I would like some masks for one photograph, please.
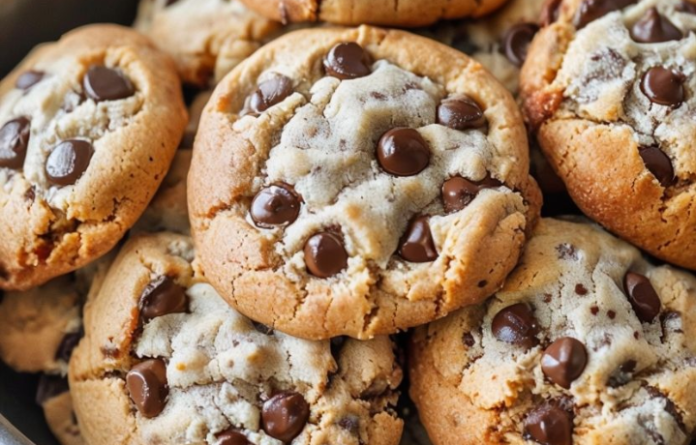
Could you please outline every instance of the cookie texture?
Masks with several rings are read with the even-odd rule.
[[[191,262],[195,253],[189,237],[167,233],[135,237],[121,251],[98,294],[90,298],[85,309],[85,336],[71,358],[70,386],[82,434],[88,443],[111,444],[182,443],[219,445],[230,440],[258,445],[342,443],[398,444],[403,424],[393,410],[402,373],[395,360],[393,345],[388,337],[379,337],[367,342],[341,338],[323,341],[311,341],[294,338],[252,321],[233,310],[208,283],[201,281]]]
[[[143,212],[166,173],[186,124],[186,114],[174,65],[168,57],[157,51],[147,39],[128,29],[110,25],[94,25],[70,32],[57,43],[42,46],[0,83],[0,288],[8,290],[26,290],[83,266],[109,251]]]
[[[69,389],[66,377],[52,376],[42,376],[39,385],[36,402],[42,407],[47,424],[57,440],[62,445],[82,445],[86,444],[81,434],[73,408],[72,398]]]
[[[538,213],[540,198],[537,186],[528,175],[527,138],[512,96],[479,64],[447,46],[408,33],[363,27],[353,30],[325,29],[297,31],[271,43],[237,68],[219,84],[202,116],[189,178],[189,209],[200,262],[209,280],[233,306],[251,318],[296,336],[319,339],[343,334],[363,339],[428,322],[464,305],[476,303],[495,291],[515,264],[523,242]],[[447,203],[441,196],[446,181]]]
[[[508,279],[504,288],[483,305],[462,310],[416,331],[412,339],[412,360],[410,364],[411,394],[434,444],[521,444],[526,443],[559,444],[688,444],[696,426],[696,277],[669,266],[655,266],[644,258],[639,250],[587,222],[542,219],[528,245],[519,265]]]
[[[585,2],[574,0],[560,2],[557,20],[538,34],[530,48],[527,62],[522,71],[522,96],[526,117],[537,132],[539,142],[554,168],[565,183],[571,196],[583,212],[616,234],[662,259],[692,269],[696,268],[696,216],[691,210],[696,193],[693,182],[696,122],[693,117],[696,109],[696,100],[693,92],[696,88],[696,16],[693,3],[675,0],[609,1]]]

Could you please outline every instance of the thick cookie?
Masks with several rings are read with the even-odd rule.
[[[696,428],[696,277],[668,266],[654,266],[643,257],[639,250],[613,237],[593,224],[547,219],[542,219],[526,248],[519,267],[509,277],[503,290],[479,307],[466,308],[445,319],[418,329],[412,338],[411,392],[434,444],[508,444],[539,443],[549,445],[651,445],[660,444],[687,445]]]
[[[209,85],[215,78],[219,79],[280,31],[281,25],[265,18],[250,10],[239,0],[141,0],[135,28],[152,38],[158,47],[173,56],[177,64],[178,70],[184,82],[202,87]]]
[[[362,27],[354,30],[324,29],[297,31],[267,45],[222,80],[202,116],[189,178],[189,208],[200,261],[209,280],[233,306],[251,318],[302,338],[326,338],[340,335],[367,338],[431,321],[467,304],[478,303],[497,289],[513,266],[540,207],[538,187],[529,176],[526,132],[513,98],[481,65],[447,46],[404,32]]]
[[[696,170],[696,119],[696,32],[696,4],[680,0],[643,0],[638,2],[627,0],[567,0],[560,3],[557,20],[538,34],[530,48],[527,62],[522,71],[522,97],[527,118],[537,131],[540,144],[577,204],[587,215],[618,235],[664,260],[696,270],[696,213],[691,210],[696,193],[693,177]]]
[[[186,124],[186,114],[174,65],[168,57],[158,52],[147,39],[128,29],[110,25],[95,25],[71,32],[57,43],[42,46],[0,83],[0,287],[9,290],[26,290],[81,267],[109,251],[143,212],[169,167]]]
[[[66,377],[50,376],[45,375],[41,378],[37,392],[36,401],[43,409],[45,418],[49,428],[61,445],[83,445],[86,443],[81,434],[73,408],[73,404]]]
[[[393,411],[402,372],[395,360],[390,339],[384,336],[365,342],[342,338],[317,342],[293,338],[244,317],[232,309],[210,286],[196,278],[191,263],[194,253],[190,238],[161,232],[147,237],[136,237],[126,245],[110,270],[99,293],[91,297],[85,309],[85,336],[71,358],[70,386],[82,434],[87,442],[101,445],[167,443],[282,445],[287,444],[398,444],[403,424]]]

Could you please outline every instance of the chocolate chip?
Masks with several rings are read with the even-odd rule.
[[[79,331],[71,333],[66,334],[61,341],[55,356],[56,360],[61,360],[68,363],[73,351],[80,341],[84,334],[84,332],[81,328]]]
[[[269,228],[288,225],[294,222],[297,218],[299,214],[301,206],[301,202],[300,198],[291,187],[283,184],[274,184],[261,190],[254,198],[251,205],[250,216],[257,226]]]
[[[676,9],[681,12],[686,13],[692,14],[696,14],[696,3],[686,0],[682,0],[682,2],[678,5]]]
[[[545,376],[552,382],[564,388],[569,389],[572,382],[576,380],[583,372],[586,366],[588,359],[587,352],[583,343],[573,338],[567,337],[554,341],[544,352],[541,362],[542,370]]]
[[[632,307],[639,319],[643,322],[651,322],[659,315],[661,308],[661,301],[657,293],[647,277],[633,272],[627,272],[624,278],[624,287]]]
[[[533,23],[520,23],[511,27],[504,35],[502,41],[501,50],[510,62],[516,66],[521,67],[525,61],[529,47],[534,37],[539,30],[539,26]]]
[[[658,146],[651,146],[647,147],[639,147],[639,154],[643,161],[645,166],[655,177],[663,187],[667,187],[674,183],[675,176],[671,160]]]
[[[149,359],[134,366],[128,373],[126,377],[126,384],[131,399],[134,403],[140,414],[147,418],[153,418],[157,416],[164,410],[168,393],[168,388],[166,372],[166,367],[163,361],[159,359]]]
[[[257,114],[261,114],[269,108],[281,102],[293,93],[293,85],[292,80],[285,76],[281,75],[277,75],[259,84],[258,89],[248,98],[248,108],[250,113]]]
[[[25,159],[30,136],[30,121],[25,117],[19,117],[6,123],[0,130],[0,168],[3,167],[13,169],[20,169],[23,165]]]
[[[634,41],[642,43],[656,43],[682,39],[683,35],[680,29],[676,27],[673,23],[659,13],[657,8],[653,7],[647,11],[643,17],[632,26],[631,31],[631,35]]]
[[[657,388],[652,386],[646,386],[645,389],[648,394],[653,398],[662,399],[665,403],[665,411],[669,413],[675,420],[679,427],[685,433],[687,429],[684,421],[683,416],[679,409],[670,398]]]
[[[62,142],[55,147],[49,155],[46,161],[45,167],[45,171],[47,178],[53,185],[64,186],[75,184],[87,169],[90,163],[94,150],[92,144],[88,141],[76,139],[70,139]]]
[[[324,66],[328,75],[344,80],[349,79],[353,79],[369,75],[371,71],[370,66],[370,58],[366,51],[359,45],[353,42],[341,43],[334,46],[329,52],[324,61]]]
[[[579,283],[575,285],[575,293],[578,295],[582,296],[587,295],[589,291],[588,290],[583,284]]]
[[[572,445],[573,423],[568,412],[553,404],[549,403],[545,403],[529,412],[524,422],[526,432],[532,439],[541,444],[546,445]]]
[[[553,0],[549,1],[546,1],[543,8],[539,22],[543,26],[548,26],[558,20],[560,12],[560,6],[563,0]]]
[[[252,324],[257,332],[261,333],[265,335],[272,335],[274,331],[273,328],[270,327],[266,325],[252,320]]]
[[[377,151],[377,156],[380,166],[387,172],[396,176],[412,176],[418,174],[428,166],[431,154],[428,145],[418,131],[408,128],[395,128],[385,133],[379,140]]]
[[[355,436],[359,436],[360,426],[360,418],[355,415],[348,415],[341,418],[338,422],[339,427],[347,431],[351,434]]]
[[[321,278],[327,278],[339,273],[347,267],[348,255],[341,239],[333,233],[323,232],[313,235],[306,243],[304,249],[305,262],[308,269],[311,274]]]
[[[574,22],[575,26],[579,29],[611,12],[624,8],[636,2],[636,0],[583,0],[575,15]]]
[[[141,295],[139,304],[141,319],[145,322],[157,317],[175,313],[184,313],[187,311],[188,301],[184,288],[176,283],[173,279],[167,276],[160,276],[148,284]]]
[[[476,344],[475,339],[471,333],[467,332],[465,334],[464,332],[462,339],[464,343],[467,347],[472,347]]]
[[[218,441],[218,445],[253,445],[253,443],[249,441],[245,435],[239,431],[233,428],[230,428],[218,434],[217,433],[216,438]]]
[[[520,346],[526,349],[530,349],[538,344],[538,340],[536,336],[539,332],[539,326],[531,308],[526,303],[519,303],[508,307],[500,311],[493,319],[491,328],[494,336],[500,341]]]
[[[22,73],[17,79],[15,83],[16,88],[24,91],[28,90],[38,83],[45,77],[45,73],[41,71],[31,70]]]
[[[443,125],[456,130],[463,130],[481,128],[487,126],[487,120],[480,105],[467,95],[459,94],[443,100],[437,108],[437,122]]]
[[[406,261],[418,263],[429,262],[434,261],[438,256],[428,221],[428,217],[420,215],[411,220],[404,235],[400,241],[398,254]]]
[[[309,418],[309,406],[303,396],[295,392],[282,392],[275,395],[264,403],[262,411],[262,427],[264,431],[272,437],[282,441],[282,442],[289,443],[302,432]]]
[[[666,106],[678,107],[683,101],[685,97],[685,91],[683,85],[685,81],[684,76],[662,67],[653,67],[644,74],[641,84],[641,90],[653,103]]]
[[[89,68],[83,80],[83,86],[87,96],[96,101],[104,101],[117,100],[132,96],[135,92],[134,88],[131,82],[118,70],[98,65],[94,65]]]
[[[67,378],[60,376],[43,374],[39,380],[39,382],[36,395],[35,400],[38,405],[42,405],[48,400],[69,391],[69,386]]]
[[[471,181],[465,178],[459,176],[455,176],[444,183],[442,189],[442,196],[445,213],[451,213],[459,211],[465,208],[477,195],[482,190],[488,188],[494,188],[502,186],[501,182],[489,176],[480,181]]]

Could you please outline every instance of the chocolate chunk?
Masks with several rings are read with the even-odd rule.
[[[487,126],[487,120],[479,104],[467,95],[459,94],[443,100],[437,108],[437,122],[443,125],[456,130],[464,130],[481,128]]]
[[[40,378],[35,399],[35,400],[38,405],[42,405],[48,400],[69,391],[69,387],[67,378],[60,376],[43,374]]]
[[[552,382],[564,388],[569,389],[572,382],[578,378],[583,372],[586,366],[588,359],[587,352],[583,343],[573,338],[567,337],[556,340],[543,353],[541,364],[543,373]]]
[[[6,123],[0,130],[0,168],[20,169],[23,165],[26,156],[30,135],[30,121],[25,117],[19,117]]]
[[[55,356],[56,360],[61,360],[68,363],[73,351],[80,341],[84,334],[83,328],[78,331],[71,333],[65,334],[59,345],[58,349]]]
[[[642,43],[656,43],[682,39],[683,35],[680,29],[676,27],[673,23],[659,13],[657,8],[653,7],[647,11],[643,17],[639,21],[635,23],[631,29],[631,35],[634,41]]]
[[[496,188],[503,185],[501,182],[487,175],[482,181],[471,181],[465,178],[458,176],[451,178],[444,183],[442,189],[442,196],[445,213],[453,213],[464,209],[477,195],[482,190],[488,188]]]
[[[183,313],[187,312],[188,300],[184,288],[176,283],[173,279],[167,276],[160,276],[148,284],[141,295],[139,304],[140,310],[141,320],[145,322],[157,317],[175,313]]]
[[[539,22],[543,27],[548,26],[558,20],[560,12],[560,6],[563,0],[553,0],[549,1],[546,1],[543,8]]]
[[[273,328],[270,327],[264,324],[251,320],[252,324],[257,332],[267,335],[272,335],[274,331]]]
[[[539,443],[545,445],[572,445],[573,423],[568,412],[552,403],[546,403],[529,412],[526,417],[524,423],[526,433],[534,440]]]
[[[418,131],[408,128],[395,128],[387,132],[380,138],[377,150],[377,156],[380,166],[387,172],[396,176],[412,176],[417,174],[424,170],[429,164],[430,157],[431,153],[428,145]]]
[[[28,90],[38,83],[45,77],[45,72],[33,70],[29,70],[22,73],[17,79],[14,86],[18,89],[26,91]]]
[[[159,359],[149,359],[134,366],[128,373],[126,377],[126,384],[131,399],[134,403],[140,414],[147,418],[153,418],[157,416],[164,410],[168,393],[168,388],[166,372],[166,367],[163,361]]]
[[[134,88],[131,82],[118,70],[98,65],[94,65],[89,68],[83,80],[83,86],[87,96],[96,101],[104,101],[117,100],[132,96],[135,92]]]
[[[301,206],[301,202],[300,198],[291,187],[283,184],[274,184],[261,190],[254,198],[251,205],[250,216],[257,226],[265,228],[271,228],[277,226],[284,226],[293,223],[297,218],[299,214]]]
[[[305,262],[308,269],[311,274],[321,278],[327,278],[339,273],[347,267],[348,255],[341,239],[333,233],[323,232],[313,235],[306,243],[304,249]]]
[[[258,89],[248,98],[248,109],[251,114],[261,114],[269,108],[281,102],[293,93],[293,85],[292,80],[285,76],[281,75],[277,75],[259,84]]]
[[[651,146],[647,147],[639,147],[639,154],[648,170],[653,174],[658,181],[663,187],[667,187],[674,183],[675,176],[671,160],[658,146]]]
[[[525,61],[529,47],[534,37],[539,30],[539,26],[533,23],[520,23],[511,27],[504,35],[502,41],[501,50],[508,60],[516,66],[521,67]]]
[[[681,12],[686,13],[692,14],[696,14],[696,3],[686,0],[682,0],[682,2],[678,5],[676,9]]]
[[[89,166],[94,150],[92,144],[88,141],[76,139],[72,139],[61,142],[57,145],[48,156],[45,166],[45,171],[48,181],[55,185],[62,186],[72,185],[77,182]]]
[[[661,67],[653,67],[644,74],[641,84],[641,90],[653,103],[666,106],[678,107],[685,100],[685,92],[684,87],[685,77],[668,69]]]
[[[647,277],[633,272],[627,272],[624,278],[624,287],[632,307],[639,319],[643,322],[650,323],[658,316],[661,310],[661,301],[657,293]]]
[[[429,262],[433,261],[438,257],[428,220],[428,216],[417,216],[411,220],[404,235],[400,241],[398,254],[406,261],[418,263]]]
[[[302,432],[308,420],[310,411],[308,404],[302,395],[295,392],[281,392],[272,397],[264,403],[262,411],[262,427],[264,431],[272,437],[282,441],[282,442],[289,443]]]
[[[500,311],[493,319],[491,328],[494,336],[500,341],[520,346],[526,349],[530,349],[538,344],[538,340],[536,336],[539,332],[539,326],[531,308],[526,303],[519,303],[508,307]]]
[[[233,428],[230,428],[218,434],[217,433],[216,438],[218,441],[218,445],[253,445],[253,443],[249,441],[245,435],[239,431]]]
[[[611,12],[622,9],[636,2],[636,0],[583,0],[575,15],[574,22],[575,26],[579,29]]]
[[[371,72],[370,64],[371,64],[370,58],[366,51],[359,45],[353,42],[347,42],[335,45],[330,51],[324,61],[324,66],[328,75],[344,80],[368,76]]]

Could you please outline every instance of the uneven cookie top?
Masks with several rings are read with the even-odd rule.
[[[351,444],[370,443],[398,444],[403,424],[391,409],[398,396],[396,390],[401,380],[401,370],[396,363],[391,342],[386,336],[363,342],[342,338],[317,342],[297,339],[245,318],[224,302],[210,285],[195,277],[191,264],[193,253],[191,241],[186,237],[163,233],[133,239],[124,248],[107,277],[101,292],[87,303],[85,318],[86,335],[71,360],[70,383],[83,436],[91,443],[135,443],[254,444],[261,445],[339,443]]]
[[[248,60],[219,85],[203,115],[189,180],[192,223],[205,273],[230,302],[253,318],[297,336],[324,338],[342,334],[363,337],[389,332],[434,319],[461,305],[478,301],[495,289],[515,261],[520,244],[539,206],[536,186],[528,176],[526,137],[512,98],[481,66],[455,50],[409,34],[364,27],[353,31],[331,30],[298,31],[278,40]],[[401,48],[413,47],[432,57],[422,60]],[[488,244],[491,252],[474,260],[468,256]],[[278,304],[276,312],[264,310],[265,304]]]
[[[481,307],[467,308],[416,332],[413,341],[412,392],[435,443],[447,443],[447,438],[468,433],[469,443],[538,443],[555,445],[582,444],[688,443],[696,426],[696,345],[693,341],[696,327],[696,277],[670,267],[652,265],[635,248],[588,223],[542,219],[518,266],[508,279],[504,288]],[[438,412],[438,400],[447,390],[456,402]],[[456,425],[462,416],[478,420]]]

